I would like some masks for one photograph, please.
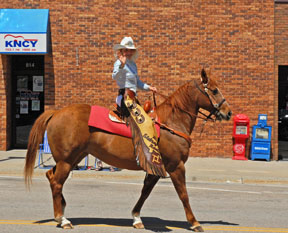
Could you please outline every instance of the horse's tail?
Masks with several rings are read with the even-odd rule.
[[[33,126],[30,132],[27,149],[25,166],[24,169],[24,174],[26,186],[29,188],[32,182],[32,176],[33,174],[37,151],[39,147],[39,144],[42,142],[44,135],[48,122],[54,114],[55,110],[50,110],[43,113],[38,117]]]

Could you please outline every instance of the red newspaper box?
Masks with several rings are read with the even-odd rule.
[[[234,153],[233,160],[247,160],[246,156],[245,158],[246,150],[246,141],[248,140],[249,136],[249,125],[250,121],[248,117],[244,114],[238,114],[234,117],[233,122],[234,122],[233,127],[233,136],[234,140],[233,151]]]

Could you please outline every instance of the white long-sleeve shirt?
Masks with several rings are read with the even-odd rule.
[[[113,70],[112,77],[115,81],[116,79],[117,84],[119,87],[119,89],[127,88],[135,92],[136,93],[138,88],[144,90],[149,90],[149,85],[141,81],[138,75],[138,73],[136,63],[131,60],[126,59],[126,63],[125,66],[121,69],[120,70],[121,61],[118,59],[114,64],[114,68]]]

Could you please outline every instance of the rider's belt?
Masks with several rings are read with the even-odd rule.
[[[125,90],[125,94],[131,98],[129,99],[133,99],[132,100],[135,98],[135,92],[131,91],[131,90],[126,88]]]
[[[124,95],[125,93],[125,88],[120,89],[118,91],[118,95]]]

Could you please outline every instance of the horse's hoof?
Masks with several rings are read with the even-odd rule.
[[[195,232],[204,232],[204,229],[199,225],[197,226],[191,227],[191,230]]]
[[[61,227],[64,229],[73,229],[74,228],[72,224],[70,223],[66,224]]]
[[[140,223],[133,224],[133,227],[137,229],[144,229],[144,226],[142,222]]]

